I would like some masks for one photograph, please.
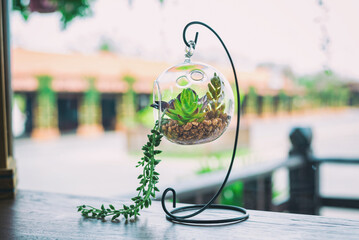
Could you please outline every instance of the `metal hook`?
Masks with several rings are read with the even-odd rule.
[[[186,46],[185,52],[186,51],[185,57],[187,58],[191,58],[194,52],[196,43],[195,42],[191,40],[190,42],[189,40],[189,46]]]
[[[191,25],[195,23],[198,23],[196,22],[192,22],[188,24],[187,24],[184,29],[183,32],[183,40],[186,46],[189,47],[190,47],[190,42],[192,41],[188,42],[186,39],[185,33],[186,33],[187,28]],[[194,50],[197,43],[199,32],[196,32],[195,37],[193,42],[195,43]]]

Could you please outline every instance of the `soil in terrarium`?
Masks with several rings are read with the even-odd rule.
[[[194,121],[186,123],[185,125],[179,125],[177,121],[170,119],[166,124],[162,125],[162,130],[164,135],[171,141],[181,144],[186,144],[186,145],[212,141],[216,139],[221,136],[224,131],[227,127],[230,121],[230,117],[225,113],[221,113],[217,118],[213,112],[207,112],[205,119],[201,122]]]

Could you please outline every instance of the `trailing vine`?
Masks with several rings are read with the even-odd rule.
[[[156,149],[160,144],[161,140],[163,136],[159,129],[158,120],[148,136],[148,141],[142,148],[144,155],[135,167],[143,167],[142,175],[141,173],[138,177],[140,186],[135,190],[138,191],[138,195],[132,198],[133,204],[129,205],[125,205],[121,208],[117,209],[111,204],[107,207],[102,204],[100,208],[96,208],[88,205],[81,205],[77,207],[79,212],[86,218],[93,218],[102,219],[108,216],[112,216],[112,221],[122,216],[127,220],[132,217],[136,218],[136,217],[140,215],[139,211],[144,208],[148,208],[152,204],[151,197],[154,198],[156,194],[159,190],[156,186],[159,180],[159,173],[155,171],[155,167],[159,164],[161,160],[155,159],[155,156],[161,153],[161,151]]]

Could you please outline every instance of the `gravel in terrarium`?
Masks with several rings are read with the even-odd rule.
[[[226,113],[220,114],[217,118],[214,112],[211,111],[206,113],[205,119],[201,122],[199,122],[196,120],[189,122],[184,125],[179,125],[177,121],[170,119],[166,123],[162,125],[162,129],[163,133],[169,140],[180,144],[184,144],[188,145],[193,144],[198,144],[204,142],[212,141],[216,139],[221,136],[224,131],[227,127],[230,121],[230,117]]]

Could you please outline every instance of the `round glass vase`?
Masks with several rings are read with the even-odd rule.
[[[205,143],[213,141],[220,137],[225,131],[229,125],[234,111],[234,98],[232,89],[227,79],[217,70],[213,67],[206,64],[192,62],[187,59],[184,63],[170,67],[161,74],[159,76],[154,83],[153,98],[153,102],[155,120],[159,122],[161,131],[168,140],[175,143],[185,145],[189,145]]]

